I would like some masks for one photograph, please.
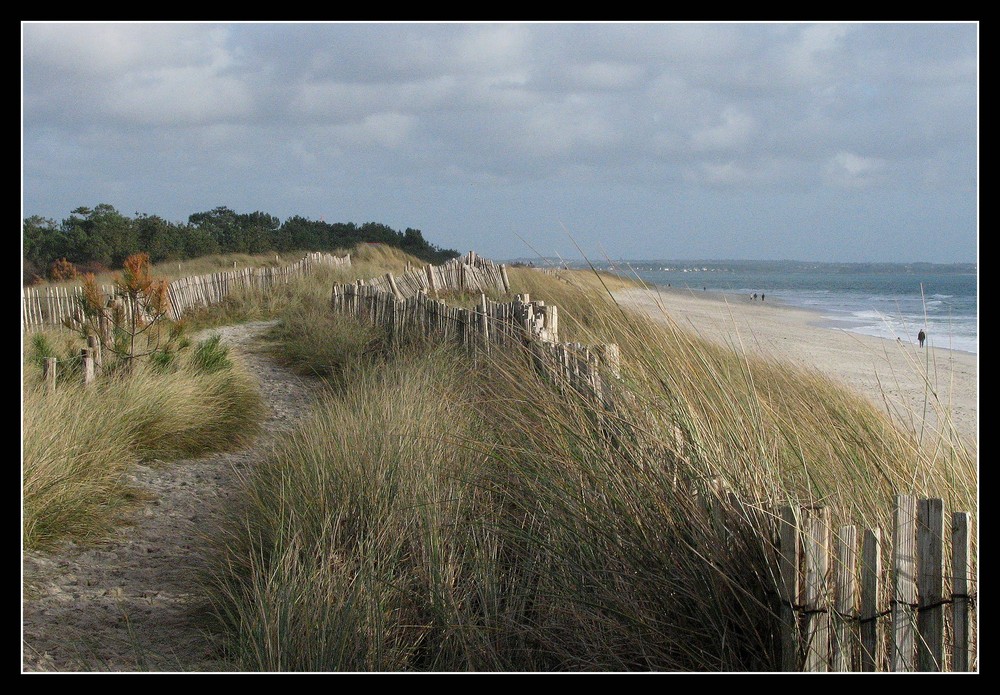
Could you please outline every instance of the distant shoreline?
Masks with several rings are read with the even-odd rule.
[[[811,318],[807,318],[811,326],[827,330],[841,331],[866,338],[882,340],[893,345],[896,341],[891,338],[854,331],[844,325],[850,321],[840,321],[828,318],[818,309],[799,306],[777,297],[763,301],[758,298],[756,301],[752,300],[745,293],[718,289],[703,290],[692,287],[677,287],[646,283],[649,291],[682,295],[689,295],[693,298],[737,305],[768,306],[794,312],[799,312]],[[931,344],[935,350],[959,353],[973,357],[978,357],[978,352],[937,345],[932,338]],[[915,335],[908,340],[911,344],[916,345]],[[864,325],[860,320],[857,327]]]
[[[934,346],[920,348],[915,344],[852,332],[824,320],[819,312],[776,301],[754,301],[732,293],[650,285],[646,288],[617,290],[611,294],[623,308],[642,313],[658,321],[671,320],[709,340],[770,359],[784,361],[817,370],[866,396],[878,408],[891,411],[903,422],[912,414],[928,412],[928,424],[934,427],[950,419],[960,436],[976,439],[978,423],[978,354]]]

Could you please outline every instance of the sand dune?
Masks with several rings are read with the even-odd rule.
[[[756,354],[814,368],[867,396],[880,408],[890,410],[905,426],[938,428],[950,422],[960,436],[978,439],[978,355],[940,348],[935,343],[947,341],[944,337],[930,336],[927,347],[918,348],[915,337],[895,341],[856,334],[825,326],[819,314],[771,302],[752,301],[747,297],[665,288],[622,290],[613,294],[622,307],[646,313],[658,320],[673,321],[695,331],[705,338]]]

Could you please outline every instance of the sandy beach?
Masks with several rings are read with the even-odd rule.
[[[974,354],[936,347],[933,335],[925,348],[919,348],[914,337],[896,341],[856,334],[827,325],[820,314],[771,302],[751,301],[749,297],[657,287],[652,289],[621,290],[614,293],[616,300],[625,308],[643,312],[658,320],[672,320],[707,339],[764,356],[816,369],[865,395],[882,410],[888,408],[908,426],[911,420],[918,426],[926,411],[926,423],[935,428],[949,416],[959,436],[978,439],[978,357]]]

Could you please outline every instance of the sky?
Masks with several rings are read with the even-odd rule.
[[[850,262],[976,262],[978,255],[979,24],[972,22],[938,23],[50,23],[22,23],[22,215],[64,220],[76,207],[109,203],[125,215],[148,214],[179,222],[216,207],[333,222],[380,222],[398,230],[417,228],[435,245],[501,260],[551,255],[569,259],[778,259]]]

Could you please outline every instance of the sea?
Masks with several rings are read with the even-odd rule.
[[[806,309],[816,313],[818,325],[866,335],[915,343],[919,330],[924,329],[929,346],[978,354],[978,272],[976,264],[954,264],[824,263],[789,261],[634,260],[595,264],[598,269],[608,270],[655,285],[725,293],[747,301],[756,293],[756,300]]]

